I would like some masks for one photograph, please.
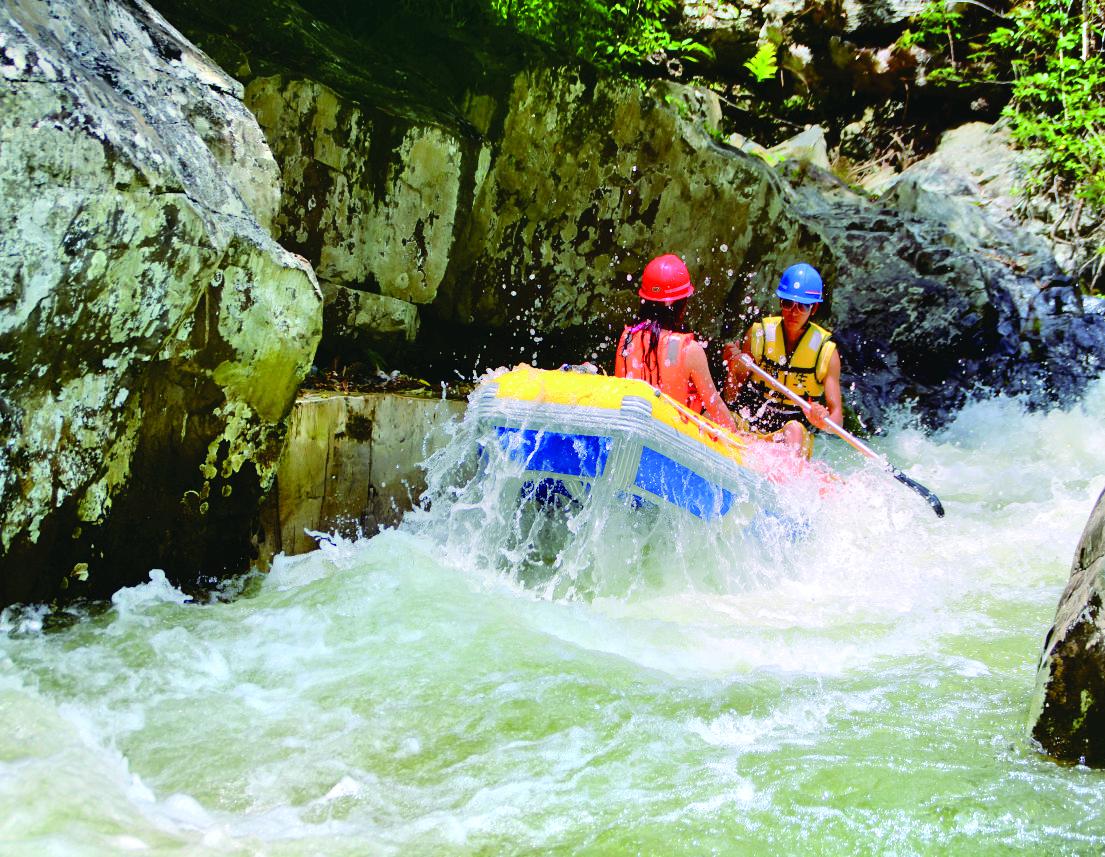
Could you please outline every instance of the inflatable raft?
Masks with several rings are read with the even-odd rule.
[[[492,435],[507,458],[521,467],[522,496],[546,502],[625,502],[635,505],[672,505],[700,519],[711,520],[727,515],[737,507],[750,502],[762,511],[774,493],[751,448],[765,446],[752,438],[730,432],[686,408],[643,381],[572,371],[550,371],[521,366],[483,382],[469,399],[488,446]]]

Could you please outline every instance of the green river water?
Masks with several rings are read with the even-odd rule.
[[[464,437],[432,463],[435,505],[372,539],[334,542],[239,583],[239,597],[193,604],[159,574],[55,630],[42,609],[7,610],[0,621],[0,851],[3,855],[841,854],[1105,854],[1105,772],[1058,765],[1037,754],[1025,732],[1036,664],[1082,529],[1105,480],[1105,384],[1098,384],[1079,407],[1031,414],[1005,399],[976,404],[936,436],[898,427],[877,444],[909,473],[941,495],[948,515],[940,521],[916,495],[827,441],[823,453],[849,478],[825,498],[798,484],[786,500],[809,511],[806,533],[764,528],[754,538],[731,524],[705,525],[626,509],[586,510],[568,520],[566,537],[529,551],[537,521],[516,519],[485,492],[449,489]]]

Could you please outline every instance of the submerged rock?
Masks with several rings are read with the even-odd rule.
[[[1046,753],[1060,760],[1105,768],[1105,612],[1101,609],[1105,591],[1105,496],[1104,492],[1095,506],[1076,551],[1070,579],[1060,600],[1054,624],[1046,637],[1039,667],[1030,717],[1030,733]]]
[[[278,213],[279,173],[255,120],[241,102],[242,89],[144,3],[121,4],[99,0],[45,0],[6,4],[0,12],[0,353],[0,603],[50,599],[68,585],[70,594],[104,595],[145,578],[151,566],[162,566],[178,584],[245,567],[258,496],[271,480],[282,437],[282,423],[313,357],[321,327],[321,300],[311,267],[276,244],[266,230]]]

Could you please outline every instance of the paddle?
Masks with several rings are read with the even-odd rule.
[[[938,517],[943,517],[945,513],[941,501],[933,492],[908,476],[845,429],[827,417],[825,423],[834,433],[862,454],[877,462],[896,479],[909,487],[925,499]],[[811,405],[753,362],[749,355],[742,354],[741,359],[752,373],[796,404],[808,415]]]

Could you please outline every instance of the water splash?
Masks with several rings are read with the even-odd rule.
[[[1056,766],[1036,754],[1024,735],[1024,716],[1042,636],[1050,624],[1079,533],[1103,484],[1103,450],[1092,441],[1105,414],[1105,386],[1097,385],[1077,408],[1030,414],[1008,399],[971,405],[949,428],[931,437],[901,426],[877,441],[897,464],[942,495],[949,515],[938,520],[915,494],[828,441],[820,451],[845,479],[827,495],[799,482],[779,487],[781,502],[807,514],[801,538],[626,509],[573,508],[563,521],[568,542],[540,541],[551,522],[527,518],[505,486],[472,481],[480,462],[464,434],[430,463],[431,504],[374,539],[327,541],[314,554],[278,560],[270,574],[248,579],[235,601],[190,602],[158,578],[125,591],[105,610],[76,610],[68,627],[54,631],[43,608],[0,613],[0,808],[4,847],[18,853],[119,854],[608,853],[758,853],[798,843],[824,853],[1099,853],[1105,846],[1105,773]]]

